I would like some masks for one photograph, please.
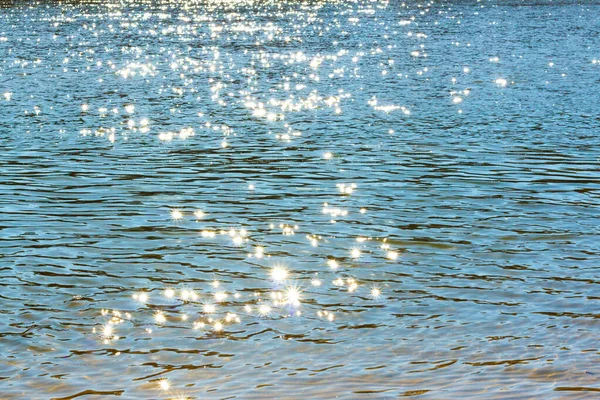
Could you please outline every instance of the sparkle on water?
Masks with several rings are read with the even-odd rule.
[[[157,0],[0,2],[0,190],[3,294],[2,331],[4,363],[0,366],[1,398],[74,398],[82,396],[181,399],[220,398],[396,398],[400,396],[493,398],[582,397],[598,391],[599,230],[598,81],[600,74],[600,7],[592,2],[412,1],[336,0]]]
[[[288,276],[288,271],[285,267],[279,266],[275,266],[271,271],[270,275],[274,282],[282,282],[286,280]]]

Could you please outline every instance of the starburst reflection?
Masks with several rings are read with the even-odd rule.
[[[271,306],[265,303],[260,303],[258,306],[258,314],[263,317],[269,316],[272,310]]]
[[[210,303],[205,303],[204,305],[203,303],[202,309],[205,314],[212,314],[216,312],[216,307],[214,304]]]
[[[260,259],[264,257],[264,247],[262,246],[256,246],[255,248],[254,257],[257,257],[255,258]]]
[[[183,216],[183,213],[178,209],[172,209],[171,212],[171,219],[175,220],[176,221],[181,220]]]
[[[294,307],[298,307],[300,306],[301,294],[301,289],[296,286],[291,286],[286,288],[284,294],[285,302],[290,305]]]
[[[115,335],[114,334],[114,328],[112,324],[110,323],[106,323],[102,328],[101,335],[103,339],[109,340],[113,339]]]
[[[215,302],[219,303],[225,301],[225,300],[227,297],[228,296],[227,293],[223,292],[216,292],[214,295]]]
[[[132,297],[136,300],[143,304],[147,303],[149,299],[148,293],[140,292],[138,293],[134,293]]]
[[[224,328],[224,325],[219,321],[215,321],[212,328],[214,332],[219,333],[217,332],[222,332]]]
[[[381,291],[379,287],[377,286],[375,286],[371,288],[370,294],[371,298],[375,299],[375,300],[380,298],[381,296]]]
[[[281,266],[275,266],[271,271],[270,276],[272,280],[278,283],[284,282],[287,278],[288,277],[288,273],[287,269]]]
[[[170,389],[170,383],[168,379],[164,378],[165,379],[160,379],[158,382],[159,389],[164,392],[168,392]]]
[[[154,320],[157,324],[162,325],[162,324],[166,323],[166,318],[165,314],[161,311],[157,311],[154,315]]]
[[[339,267],[339,263],[334,259],[329,259],[327,262],[328,266],[333,270],[337,270]]]

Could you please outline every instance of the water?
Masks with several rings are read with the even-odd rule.
[[[0,391],[2,398],[215,398],[392,398],[417,395],[423,398],[587,398],[600,390],[598,336],[600,287],[598,226],[600,185],[598,84],[600,80],[600,6],[594,2],[379,2],[361,1],[267,1],[3,3],[0,13],[0,278],[2,283]]]

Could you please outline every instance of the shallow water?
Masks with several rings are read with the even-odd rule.
[[[600,5],[592,2],[381,2],[359,1],[241,1],[82,3],[2,3],[0,10],[0,281],[1,398],[241,398],[459,398],[587,398],[599,390],[600,244],[599,235]]]

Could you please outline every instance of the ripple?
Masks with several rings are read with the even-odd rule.
[[[600,192],[596,96],[600,31],[598,4],[563,2],[424,2],[214,0],[101,2],[93,0],[52,3],[0,2],[0,174],[0,278],[3,284],[0,335],[5,343],[0,381],[3,396],[67,399],[89,396],[145,398],[256,398],[515,397],[582,398],[597,390],[598,254],[598,196]]]

